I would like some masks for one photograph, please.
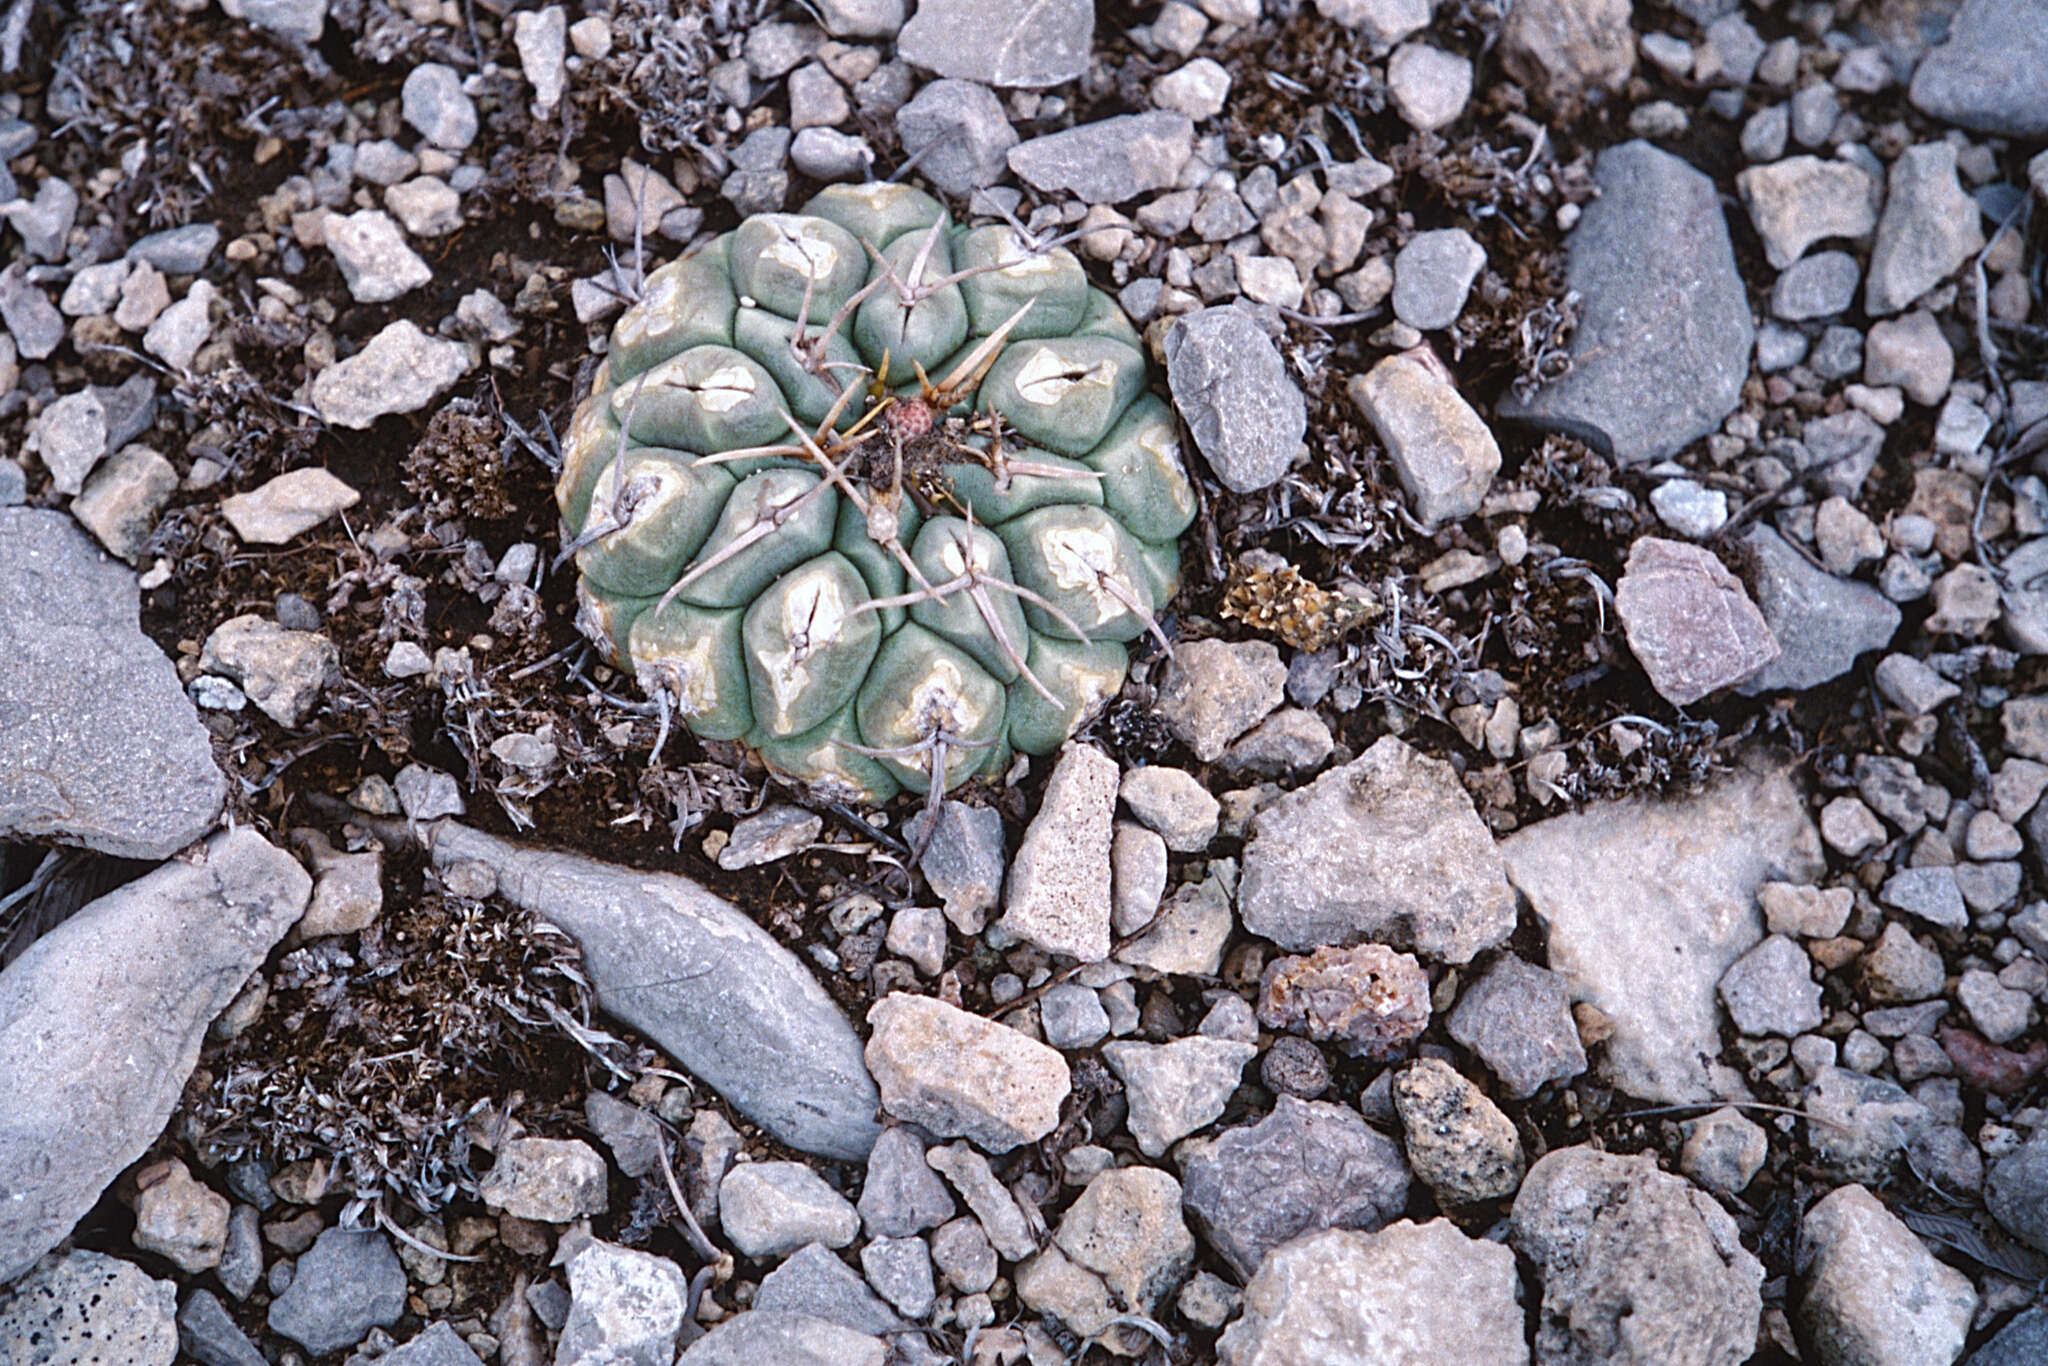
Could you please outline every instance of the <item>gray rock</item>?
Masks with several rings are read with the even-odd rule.
[[[230,1214],[229,1201],[192,1177],[183,1163],[174,1158],[151,1164],[137,1176],[135,1247],[164,1256],[190,1275],[218,1266],[225,1245]]]
[[[1241,1080],[1244,1067],[1258,1052],[1255,1044],[1194,1035],[1161,1046],[1120,1040],[1103,1046],[1102,1056],[1124,1085],[1129,1108],[1127,1127],[1146,1157],[1159,1157],[1172,1143],[1219,1118]]]
[[[857,1208],[868,1236],[875,1238],[906,1238],[935,1227],[952,1217],[955,1203],[925,1159],[925,1142],[912,1127],[893,1125],[883,1130],[868,1158],[866,1177]]]
[[[1789,321],[1801,321],[1834,316],[1843,313],[1852,305],[1861,274],[1855,258],[1846,252],[1826,251],[1798,260],[1780,276],[1773,288],[1771,310],[1776,317]]]
[[[88,317],[110,313],[120,298],[122,287],[131,268],[130,263],[123,258],[108,262],[82,267],[75,272],[59,300],[59,310],[69,317]]]
[[[397,224],[382,210],[365,209],[346,216],[330,215],[325,224],[325,240],[355,300],[369,303],[388,302],[432,281],[432,270],[410,247]]]
[[[1052,986],[1040,999],[1040,1022],[1047,1044],[1064,1051],[1091,1048],[1107,1036],[1110,1029],[1110,1021],[1095,990],[1075,982],[1063,982]]]
[[[2016,1042],[2034,1022],[2032,999],[2028,992],[2003,986],[1995,974],[1985,969],[1974,968],[1963,973],[1957,987],[1957,1000],[1968,1014],[1973,1025],[1990,1043],[2002,1045]]]
[[[1187,853],[1205,850],[1216,833],[1221,806],[1193,775],[1181,769],[1156,765],[1132,770],[1123,776],[1117,795],[1140,823],[1159,834],[1170,850]]]
[[[1978,1349],[1964,1366],[2031,1366],[2048,1359],[2048,1307],[2035,1307],[2018,1314],[1991,1340]]]
[[[1097,1276],[1116,1302],[1139,1313],[1153,1314],[1186,1278],[1197,1248],[1182,1215],[1182,1186],[1160,1169],[1137,1165],[1109,1168],[1095,1175],[1062,1217],[1053,1237],[1056,1245],[1074,1265]],[[1020,1291],[1026,1278],[1020,1271]]]
[[[1643,1099],[1671,1103],[1740,1095],[1740,1081],[1711,1060],[1722,1051],[1716,990],[1723,972],[1763,937],[1756,889],[1769,880],[1813,881],[1824,869],[1818,835],[1790,771],[1759,756],[1694,796],[1670,802],[1631,800],[1600,803],[1528,826],[1500,843],[1508,878],[1527,896],[1547,935],[1550,964],[1574,999],[1586,1000],[1613,1021],[1604,1069],[1620,1090]]]
[[[96,390],[88,389],[65,395],[48,405],[30,425],[28,448],[35,451],[51,474],[54,491],[73,496],[81,491],[85,479],[108,449],[107,414]]]
[[[891,993],[867,1012],[872,1031],[866,1051],[866,1064],[879,1086],[884,1110],[940,1136],[969,1138],[988,1151],[1000,1153],[1046,1136],[1058,1125],[1060,1105],[1072,1087],[1067,1064],[1058,1052],[1008,1027],[933,998]]]
[[[601,1009],[640,1032],[778,1140],[804,1152],[844,1160],[864,1159],[879,1131],[873,1117],[878,1095],[862,1061],[860,1042],[845,1017],[798,959],[734,906],[686,878],[617,867],[577,856],[522,848],[449,822],[433,827],[429,837],[435,864],[445,872],[467,865],[509,901],[549,919],[577,940]]]
[[[385,326],[359,352],[320,371],[310,385],[310,399],[324,422],[356,430],[368,429],[379,417],[416,411],[432,403],[456,383],[476,363],[470,349],[463,344],[429,336],[409,320],[402,319]]]
[[[601,1156],[581,1140],[526,1137],[507,1141],[498,1152],[493,1166],[478,1185],[479,1193],[486,1203],[518,1219],[566,1225],[584,1217],[603,1213],[607,1206],[607,1171]]]
[[[378,1359],[383,1366],[483,1366],[475,1352],[447,1321],[432,1324],[409,1341]],[[549,1287],[559,1292],[559,1286],[547,1281]]]
[[[522,72],[534,90],[533,109],[543,118],[552,113],[560,101],[566,84],[567,15],[561,6],[549,6],[540,10],[514,14],[511,28]]]
[[[1178,644],[1171,660],[1156,705],[1178,738],[1204,763],[1218,759],[1229,744],[1284,702],[1287,667],[1280,662],[1277,646],[1268,641],[1229,642],[1207,639]]]
[[[1755,602],[1783,652],[1740,688],[1747,695],[1779,690],[1803,690],[1831,680],[1852,668],[1860,655],[1889,645],[1901,619],[1898,608],[1869,585],[1829,574],[1793,549],[1776,531],[1758,523],[1745,534],[1741,544],[1748,563]]]
[[[208,1290],[201,1288],[191,1291],[177,1317],[179,1348],[206,1366],[267,1366],[266,1359],[232,1318],[219,1299]]]
[[[1615,602],[1629,645],[1658,693],[1677,706],[1687,706],[1714,692],[1750,679],[1780,654],[1780,648],[1764,618],[1733,574],[1706,548],[1646,535],[1635,541],[1615,593]]]
[[[1491,837],[1450,765],[1421,755],[1393,736],[1382,737],[1360,758],[1267,805],[1255,819],[1239,889],[1239,910],[1247,929],[1295,952],[1372,940],[1446,962],[1463,963],[1505,939],[1515,927],[1515,903]]]
[[[326,688],[340,679],[339,651],[332,641],[319,633],[288,630],[262,615],[246,614],[223,623],[208,636],[200,655],[201,670],[233,679],[264,713],[287,730],[305,724]]]
[[[877,1238],[861,1248],[862,1269],[870,1285],[896,1310],[911,1319],[922,1319],[931,1311],[937,1294],[931,1255],[922,1238]]]
[[[1794,92],[1789,103],[1790,129],[1793,140],[1803,146],[1818,148],[1826,142],[1841,112],[1839,99],[1833,86],[1824,80],[1802,87]]]
[[[477,136],[479,124],[475,105],[462,88],[461,77],[454,69],[439,63],[422,63],[407,74],[401,89],[402,114],[406,122],[433,145],[456,151],[467,149]]]
[[[931,1239],[931,1254],[936,1265],[953,1288],[965,1294],[978,1294],[986,1291],[993,1285],[998,1269],[997,1256],[980,1223],[972,1217],[964,1217],[947,1222],[933,1233]]]
[[[1117,950],[1116,960],[1153,974],[1214,977],[1220,969],[1224,948],[1235,926],[1229,891],[1214,872],[1202,882],[1179,887],[1158,911],[1148,930]]]
[[[816,10],[827,33],[839,38],[893,38],[903,25],[907,9],[905,0],[818,0]]]
[[[14,341],[18,355],[22,359],[39,360],[49,357],[67,336],[66,320],[41,287],[28,282],[25,263],[17,262],[0,272],[0,317]]]
[[[98,465],[71,506],[72,515],[112,554],[132,564],[142,558],[158,516],[179,485],[176,469],[152,448],[137,444],[126,446]]]
[[[0,1284],[18,1276],[69,1232],[109,1182],[155,1140],[195,1064],[206,1029],[305,908],[311,881],[295,861],[246,828],[209,840],[203,862],[170,864],[95,901],[37,940],[0,977],[0,1092],[15,1098],[0,1121]]]
[[[1006,119],[1000,100],[985,86],[969,80],[937,79],[924,86],[911,101],[896,112],[896,127],[904,152],[916,160],[919,173],[944,195],[963,196],[999,182],[1008,171],[1008,151],[1021,140]]]
[[[61,261],[65,254],[66,241],[73,225],[79,204],[79,193],[60,176],[49,176],[42,179],[32,200],[16,198],[0,208],[0,214],[12,223],[29,255],[43,261]]]
[[[166,275],[195,275],[205,268],[221,238],[221,228],[211,223],[195,223],[150,234],[135,241],[125,254],[128,260],[146,262]]]
[[[554,1359],[567,1365],[604,1360],[622,1366],[671,1366],[691,1299],[686,1275],[672,1260],[591,1239],[567,1264],[571,1301]]]
[[[1422,1059],[1393,1078],[1392,1101],[1403,1128],[1406,1155],[1416,1177],[1432,1190],[1440,1206],[1451,1208],[1513,1197],[1523,1177],[1526,1161],[1514,1123],[1472,1083],[1440,1059]]]
[[[293,1340],[312,1353],[321,1354],[356,1345],[374,1327],[389,1327],[405,1311],[407,1283],[404,1269],[381,1231],[329,1228],[316,1239],[311,1249],[298,1259],[290,1287],[271,1303],[266,1320],[271,1330]]]
[[[1860,410],[1851,409],[1831,416],[1809,419],[1801,428],[1801,438],[1807,449],[1807,474],[1830,494],[1846,499],[1855,499],[1882,449],[1886,432]],[[1854,329],[1830,327],[1828,336],[1842,334],[1861,339]],[[1854,372],[1853,365],[1837,379]]]
[[[884,1340],[810,1315],[754,1310],[735,1315],[689,1346],[676,1361],[674,1366],[762,1366],[763,1362],[783,1366],[883,1366],[890,1350]],[[634,1366],[653,1366],[638,1361]]]
[[[459,787],[452,775],[414,762],[399,771],[392,784],[394,796],[409,821],[420,822],[464,814],[465,808]]]
[[[974,807],[950,798],[942,801],[935,815],[921,810],[906,826],[912,842],[925,841],[918,865],[933,893],[941,898],[946,918],[964,935],[979,935],[985,924],[987,913],[998,905],[1004,879],[1006,857],[1001,813],[989,807]],[[935,819],[936,827],[927,838],[926,828]]]
[[[1167,111],[1117,116],[1030,139],[1011,149],[1007,157],[1012,171],[1033,187],[1048,193],[1065,191],[1089,203],[1118,203],[1174,185],[1192,150],[1193,124],[1185,115]]]
[[[1868,999],[1878,1004],[1924,1000],[1940,993],[1944,979],[1944,969],[1939,953],[1915,940],[1902,924],[1895,921],[1886,926],[1877,944],[1864,955],[1860,965],[1863,990]]]
[[[2048,1253],[2048,1126],[2042,1126],[2017,1150],[1998,1159],[1990,1168],[1986,1188],[1986,1206],[2001,1227],[2036,1250]]]
[[[252,1205],[236,1204],[230,1217],[226,1241],[215,1273],[223,1287],[238,1301],[245,1301],[263,1276],[263,1265],[259,1211]],[[266,1184],[263,1188],[265,1195],[273,1199]]]
[[[1469,59],[1416,40],[1400,45],[1387,61],[1387,88],[1397,114],[1412,127],[1427,133],[1452,124],[1464,111],[1473,91],[1473,68]]]
[[[1046,87],[1078,79],[1088,68],[1095,18],[1091,0],[1034,0],[1020,5],[1009,0],[922,0],[913,18],[901,28],[897,48],[900,58],[943,77],[958,78],[1001,87]]]
[[[1950,25],[1947,41],[1927,54],[1915,71],[1910,89],[1912,104],[1932,116],[1975,131],[2035,140],[2048,135],[2048,31],[2043,28],[2038,10],[2025,0],[1966,0]]]
[[[1710,1197],[1681,1178],[1658,1170],[1653,1155],[1618,1156],[1579,1146],[1554,1151],[1535,1163],[1513,1205],[1510,1239],[1536,1265],[1542,1289],[1534,1356],[1544,1362],[1595,1361],[1622,1366],[1734,1366],[1752,1356],[1761,1312],[1762,1266],[1741,1244],[1734,1220]]]
[[[203,835],[213,824],[225,796],[225,780],[213,760],[210,741],[167,658],[139,628],[139,594],[134,573],[107,560],[69,518],[51,510],[0,508],[0,691],[18,710],[0,732],[0,836],[51,838],[127,858],[164,858]]]
[[[1526,1099],[1548,1082],[1571,1079],[1583,1073],[1589,1063],[1570,1011],[1570,1001],[1564,983],[1556,974],[1532,965],[1512,953],[1502,953],[1481,977],[1464,990],[1446,1022],[1451,1038],[1478,1055],[1500,1082],[1509,1099]]]
[[[1903,869],[1886,880],[1880,891],[1880,900],[1886,905],[1918,917],[1930,924],[1951,929],[1962,929],[1968,925],[1969,915],[1962,899],[1953,867],[1918,867]]]
[[[459,230],[463,222],[460,194],[437,176],[421,176],[387,188],[383,197],[386,207],[411,236],[429,238],[444,237]],[[551,6],[551,10],[559,17],[563,11]],[[613,178],[607,177],[607,190]]]
[[[1772,934],[1734,963],[1721,978],[1718,992],[1738,1030],[1747,1035],[1777,1034],[1788,1038],[1819,1028],[1823,1021],[1820,984],[1813,980],[1811,958],[1794,943],[1783,935]]]
[[[835,1248],[848,1245],[859,1231],[859,1219],[852,1205],[801,1162],[746,1162],[734,1167],[721,1182],[719,1207],[722,1227],[737,1249],[745,1256],[760,1258],[784,1257],[809,1243],[822,1243]]]
[[[155,1280],[131,1263],[90,1251],[78,1250],[43,1260],[0,1301],[0,1360],[15,1366],[171,1366],[180,1345],[176,1321],[176,1286],[169,1280]],[[13,1277],[0,1266],[0,1285]]]
[[[222,501],[222,512],[243,542],[259,544],[284,544],[360,501],[360,493],[324,469],[310,466],[279,475],[250,492],[232,495]]]
[[[1218,1344],[1219,1366],[1327,1366],[1335,1362],[1428,1362],[1435,1366],[1527,1366],[1529,1359],[1514,1253],[1497,1242],[1469,1238],[1445,1218],[1419,1226],[1405,1220],[1373,1234],[1335,1228],[1299,1238],[1272,1252],[1245,1288],[1243,1316],[1225,1330]]]
[[[1028,1257],[1038,1248],[1030,1225],[1014,1197],[996,1176],[988,1161],[963,1142],[931,1148],[924,1158],[933,1170],[942,1174],[960,1194],[996,1251],[1008,1260],[1017,1261]]]
[[[1461,312],[1472,284],[1486,263],[1485,250],[1462,229],[1451,228],[1420,232],[1399,251],[1394,259],[1395,285],[1391,299],[1396,316],[1410,326],[1426,332],[1451,326]]]
[[[1430,7],[1426,0],[1316,0],[1317,11],[1327,20],[1358,32],[1375,53],[1382,52],[1429,24]]]
[[[1808,1117],[1807,1138],[1813,1159],[1841,1180],[1881,1184],[1891,1176],[1908,1144],[1932,1126],[1933,1118],[1928,1109],[1893,1082],[1840,1067],[1823,1066],[1807,1087],[1800,1102]]]
[[[1947,681],[1921,660],[1909,655],[1891,654],[1882,659],[1874,670],[1874,680],[1881,695],[1913,717],[1927,715],[1958,697],[1961,691],[1956,685]]]
[[[752,1306],[758,1311],[803,1314],[864,1333],[882,1335],[909,1327],[849,1266],[820,1243],[812,1241],[791,1256],[762,1280]]]
[[[591,1090],[585,1098],[585,1117],[592,1131],[609,1149],[621,1172],[629,1178],[638,1178],[657,1169],[665,1141],[660,1123],[648,1112],[602,1091]]]
[[[304,44],[317,42],[324,28],[328,0],[224,0],[222,8],[230,17],[241,19]]]
[[[1761,1168],[1768,1155],[1768,1137],[1764,1130],[1731,1107],[1725,1107],[1684,1124],[1685,1142],[1680,1157],[1680,1170],[1708,1191],[1733,1197],[1745,1189]]]
[[[1171,392],[1198,448],[1219,481],[1235,492],[1250,493],[1277,482],[1300,451],[1307,421],[1305,401],[1271,339],[1247,311],[1225,305],[1200,310],[1178,317],[1166,332],[1163,349]]]
[[[1577,436],[1625,464],[1661,459],[1714,430],[1739,401],[1755,333],[1714,182],[1681,160],[1639,140],[1601,152],[1594,171],[1603,195],[1587,207],[1569,242],[1568,285],[1582,295],[1580,322],[1571,344],[1572,372],[1529,398],[1500,404],[1500,415]],[[1639,248],[1647,240],[1664,244],[1653,260],[1646,261]]]
[[[1332,753],[1336,742],[1327,724],[1312,711],[1290,707],[1275,712],[1232,745],[1219,760],[1220,770],[1236,779],[1284,778],[1289,779],[1315,772]]]
[[[1376,431],[1416,516],[1427,527],[1469,516],[1479,509],[1502,462],[1499,447],[1490,429],[1458,392],[1448,369],[1426,344],[1381,360],[1367,374],[1350,379],[1346,393]]]
[[[1836,1189],[1808,1209],[1801,1222],[1795,1259],[1806,1289],[1799,1302],[1799,1315],[1823,1362],[1875,1366],[1912,1366],[1925,1362],[1952,1362],[1961,1354],[1979,1299],[1968,1277],[1938,1261],[1919,1238],[1872,1193],[1858,1184]]]
[[[1696,540],[1703,540],[1725,525],[1729,512],[1726,494],[1720,490],[1710,490],[1690,479],[1674,478],[1657,485],[1650,493],[1650,502],[1660,521],[1680,534]]]
[[[1398,1145],[1371,1128],[1351,1108],[1282,1096],[1269,1116],[1256,1124],[1228,1129],[1213,1139],[1191,1142],[1177,1151],[1186,1205],[1207,1240],[1239,1276],[1248,1279],[1272,1249],[1302,1235],[1334,1227],[1374,1232],[1405,1209],[1411,1179]]]
[[[735,870],[763,865],[796,855],[818,840],[823,828],[823,818],[815,813],[791,805],[773,805],[735,823],[730,839],[717,858],[720,868]]]
[[[790,145],[790,163],[802,174],[821,181],[855,181],[868,179],[874,160],[874,151],[863,137],[823,126],[810,126],[799,131]]]
[[[1939,141],[1907,148],[1892,164],[1883,215],[1878,225],[1865,292],[1865,310],[1874,316],[1898,313],[1961,266],[1985,246],[1976,202],[1963,191],[1957,177],[1956,148]]]
[[[735,169],[721,185],[721,192],[742,216],[780,210],[789,192],[790,178],[784,164],[792,145],[793,134],[788,128],[769,124],[754,130],[731,154]],[[776,25],[761,25],[754,30],[757,34]]]
[[[162,311],[144,333],[142,349],[161,360],[175,374],[189,371],[201,346],[205,344],[211,332],[210,309],[218,293],[211,283],[202,279],[194,282],[184,298]]]
[[[1877,227],[1881,187],[1875,175],[1858,163],[1803,155],[1744,170],[1735,177],[1738,192],[1774,268],[1783,270],[1794,264],[1814,242],[1832,238],[1864,238]]]
[[[1070,744],[1063,752],[1045,789],[1039,810],[1026,829],[1010,871],[1001,929],[1046,951],[1096,963],[1110,956],[1111,840],[1120,771],[1115,760],[1086,745]]]

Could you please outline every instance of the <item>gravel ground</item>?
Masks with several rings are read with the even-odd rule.
[[[222,1],[157,4],[0,4],[0,1285],[0,1363],[124,1366],[1085,1363],[2000,1366],[2048,1361],[2048,230],[2048,24],[2039,0],[1033,0]],[[1175,434],[1160,460],[1185,508],[1177,588],[1134,628],[1122,688],[1084,708],[1065,745],[878,805],[786,774],[591,637],[590,530],[557,504],[636,327],[674,307],[657,268],[873,180],[916,187],[1028,265],[1086,273]],[[875,386],[871,423],[901,443],[913,400]]]

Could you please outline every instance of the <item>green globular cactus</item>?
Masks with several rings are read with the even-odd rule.
[[[1065,249],[1033,242],[1013,225],[958,226],[934,198],[902,185],[829,187],[797,214],[761,214],[647,277],[643,297],[616,324],[607,357],[566,438],[556,497],[579,572],[580,628],[653,699],[704,738],[743,741],[772,769],[834,798],[880,802],[904,787],[936,792],[1006,769],[1014,752],[1050,753],[1122,686],[1130,641],[1150,630],[1179,583],[1177,539],[1196,511],[1169,406],[1150,392],[1142,342],[1129,321]]]

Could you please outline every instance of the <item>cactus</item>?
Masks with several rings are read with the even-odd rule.
[[[832,799],[881,802],[906,786],[935,794],[1058,746],[1122,686],[1130,641],[1149,632],[1178,585],[1177,539],[1195,512],[1169,405],[1147,390],[1148,367],[1137,331],[1064,248],[1032,240],[1018,225],[957,226],[936,199],[900,184],[828,187],[796,214],[760,214],[648,277],[641,299],[626,312],[566,438],[557,494],[565,552],[579,564],[579,627],[662,708],[705,738],[745,741],[771,769]]]

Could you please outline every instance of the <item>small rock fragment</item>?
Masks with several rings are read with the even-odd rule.
[[[1712,553],[1701,547],[1654,537],[1641,537],[1632,545],[1627,567],[1615,591],[1615,602],[1631,648],[1658,692],[1675,705],[1687,706],[1715,691],[1750,678],[1781,653],[1776,639],[1741,584]]]

